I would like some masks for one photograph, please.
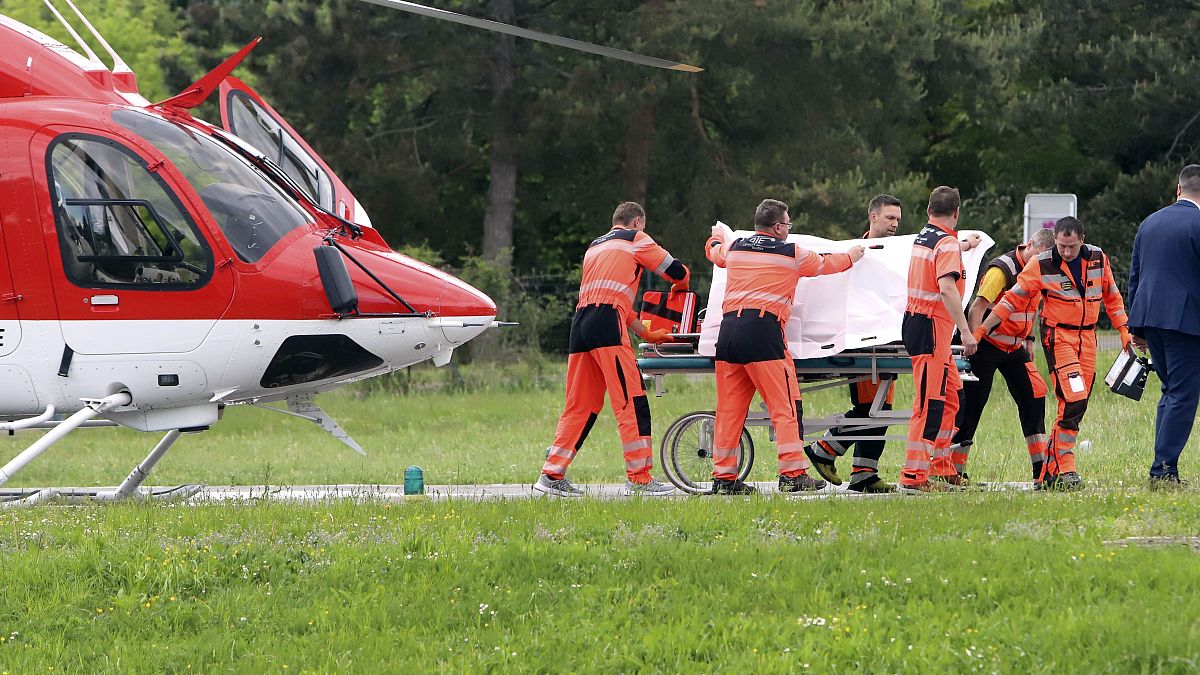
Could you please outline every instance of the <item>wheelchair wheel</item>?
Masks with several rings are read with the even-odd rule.
[[[684,415],[673,422],[664,435],[660,449],[660,464],[671,483],[681,490],[693,494],[704,494],[711,491],[712,483],[713,459],[712,455],[715,420],[715,413],[710,411],[697,411]],[[754,444],[748,431],[743,428],[737,452],[738,462],[738,480],[744,480],[751,473],[754,457]]]

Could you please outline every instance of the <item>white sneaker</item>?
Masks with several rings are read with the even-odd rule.
[[[537,482],[532,485],[533,490],[544,494],[562,497],[572,497],[576,498],[584,496],[584,492],[576,487],[566,478],[555,480],[545,474],[541,474]]]
[[[655,497],[668,496],[675,493],[675,488],[671,485],[654,480],[645,483],[635,483],[631,481],[627,481],[624,488],[623,494],[627,496],[638,496]]]

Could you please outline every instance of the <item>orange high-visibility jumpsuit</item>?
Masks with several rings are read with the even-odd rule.
[[[805,472],[809,464],[803,452],[802,431],[802,404],[793,360],[788,352],[784,329],[790,314],[799,277],[839,273],[850,268],[853,262],[848,254],[817,254],[763,233],[725,243],[715,236],[707,241],[706,255],[714,264],[727,270],[727,283],[722,308],[723,315],[716,347],[717,408],[713,443],[714,478],[730,480],[737,478],[736,452],[750,403],[757,390],[767,406],[775,432],[780,476],[795,477]]]
[[[618,425],[628,480],[637,483],[649,482],[652,463],[651,423],[650,410],[627,330],[631,327],[639,336],[644,329],[631,307],[644,269],[651,270],[665,279],[676,282],[688,277],[687,268],[643,232],[617,226],[592,242],[584,258],[579,298],[571,327],[566,385],[566,402],[542,472],[554,480],[562,478],[575,455],[582,446],[603,406],[606,390]]]
[[[908,298],[902,326],[902,340],[912,360],[914,376],[914,398],[906,448],[906,461],[900,477],[901,485],[916,486],[925,483],[930,475],[953,476],[956,472],[951,460],[950,447],[959,400],[961,380],[950,349],[955,325],[942,299],[939,278],[953,276],[960,295],[963,291],[965,274],[956,231],[927,223],[915,240],[910,261],[908,280]]]
[[[1019,275],[1015,285],[994,308],[994,313],[1004,322],[1019,314],[1033,315],[1039,301],[1043,301],[1041,339],[1055,386],[1058,409],[1043,475],[1050,476],[1077,471],[1074,453],[1080,423],[1086,411],[1095,373],[1096,357],[1096,323],[1102,302],[1114,327],[1120,332],[1123,343],[1129,343],[1126,312],[1120,292],[1115,283],[1107,257],[1099,247],[1084,245],[1080,253],[1082,278],[1077,280],[1056,249],[1044,252],[1029,262]],[[1084,285],[1082,294],[1078,282]]]
[[[957,472],[964,472],[968,453],[981,417],[990,396],[994,374],[999,370],[1016,404],[1035,479],[1039,478],[1047,456],[1048,440],[1045,430],[1045,399],[1048,392],[1046,383],[1038,370],[1031,349],[1026,351],[1025,346],[1034,329],[1036,305],[1032,311],[1015,313],[980,339],[978,352],[968,358],[977,381],[964,383],[962,404],[956,422],[958,428],[952,440],[952,456]],[[977,295],[994,306],[1008,289],[1015,285],[1018,275],[1027,262],[1023,255],[1024,245],[992,259]],[[984,315],[985,319],[992,312],[990,308]]]

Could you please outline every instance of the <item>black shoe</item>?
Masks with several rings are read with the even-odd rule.
[[[1035,482],[1034,489],[1046,491],[1050,490],[1071,491],[1083,488],[1083,480],[1077,472],[1072,471],[1054,475],[1047,475],[1043,481]]]
[[[881,479],[876,474],[871,477],[857,482],[852,481],[847,490],[868,494],[872,494],[895,493],[897,490],[896,486]]]
[[[736,479],[726,479],[714,478],[712,487],[711,494],[716,495],[752,495],[758,492],[757,488]]]
[[[811,450],[811,446],[804,446],[804,452],[816,471],[827,481],[834,485],[841,485],[844,481],[838,476],[835,461],[826,459],[817,455]]]
[[[1166,474],[1167,475],[1150,476],[1149,485],[1152,490],[1157,490],[1172,491],[1188,488],[1188,481],[1180,479],[1178,475]]]
[[[781,475],[778,478],[778,490],[782,493],[788,493],[808,491],[818,491],[826,487],[826,482],[821,480],[814,479],[806,474],[801,474],[794,477],[788,477]]]

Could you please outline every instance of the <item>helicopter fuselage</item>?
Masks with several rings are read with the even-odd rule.
[[[81,409],[83,400],[128,391],[132,402],[104,415],[111,420],[145,431],[205,427],[216,421],[221,404],[280,400],[326,390],[428,360],[444,363],[452,350],[492,325],[497,308],[485,294],[447,273],[394,252],[372,227],[355,225],[341,216],[367,223],[357,202],[329,209],[318,203],[321,187],[307,195],[265,159],[239,150],[237,138],[176,108],[150,105],[138,96],[133,78],[98,70],[39,33],[0,16],[0,306],[0,420],[35,415],[51,405],[63,413]],[[343,255],[358,302],[355,311],[334,312],[314,259],[314,249],[333,246]]]

